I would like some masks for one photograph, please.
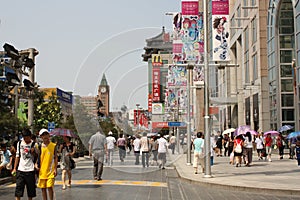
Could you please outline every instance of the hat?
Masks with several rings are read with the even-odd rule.
[[[113,135],[113,133],[111,131],[107,134],[109,135]]]
[[[45,133],[46,133],[50,134],[48,130],[44,128],[39,131],[39,136],[40,136]]]

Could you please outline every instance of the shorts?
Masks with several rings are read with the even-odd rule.
[[[16,182],[15,197],[23,197],[25,187],[25,185],[27,189],[27,193],[28,197],[36,197],[36,193],[35,176],[35,172],[33,171],[27,172],[17,171],[16,176]]]
[[[51,178],[47,179],[39,179],[37,186],[39,188],[50,188],[54,186],[55,180],[54,178]]]

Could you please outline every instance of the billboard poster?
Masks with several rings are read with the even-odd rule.
[[[199,1],[197,0],[182,0],[181,4],[182,10],[182,15],[198,15],[199,9]]]
[[[161,103],[153,103],[152,108],[152,114],[163,114],[164,110],[163,108],[163,104]]]
[[[177,86],[186,86],[187,84],[187,78],[186,73],[187,75],[187,70],[185,66],[182,66],[173,65],[169,66],[167,78],[167,85],[168,87]]]
[[[193,81],[194,85],[204,85],[204,67],[202,66],[195,66],[193,70]]]
[[[153,67],[152,74],[152,92],[153,90],[152,101],[155,102],[159,102],[160,100],[160,68],[158,67]]]
[[[229,0],[212,0],[212,33],[213,55],[213,61],[230,61],[229,48],[229,40],[230,42],[229,33],[230,26],[229,19]]]

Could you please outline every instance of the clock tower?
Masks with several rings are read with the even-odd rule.
[[[103,105],[100,109],[100,112],[107,116],[109,115],[109,111],[110,93],[110,88],[108,84],[107,80],[105,76],[105,74],[103,74],[100,84],[98,88],[98,92],[97,99],[98,100],[100,99]]]

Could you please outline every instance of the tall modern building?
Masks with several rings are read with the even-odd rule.
[[[218,77],[215,81],[216,88],[212,88],[212,103],[219,104],[219,126],[220,130],[224,130],[228,128],[236,128],[241,125],[249,125],[252,129],[265,131],[270,130],[270,116],[269,91],[268,74],[267,51],[267,16],[268,6],[266,1],[256,0],[237,0],[235,1],[230,1],[230,42],[231,56],[230,67],[226,67],[218,70]]]
[[[288,124],[294,126],[294,130],[299,130],[299,101],[300,97],[299,82],[300,73],[299,75],[300,49],[300,4],[299,0],[268,0],[267,31],[267,42],[268,52],[267,50],[268,68],[269,79],[268,86],[270,91],[269,95],[270,101],[269,107],[270,113],[270,124],[271,128],[276,130],[283,125]]]

